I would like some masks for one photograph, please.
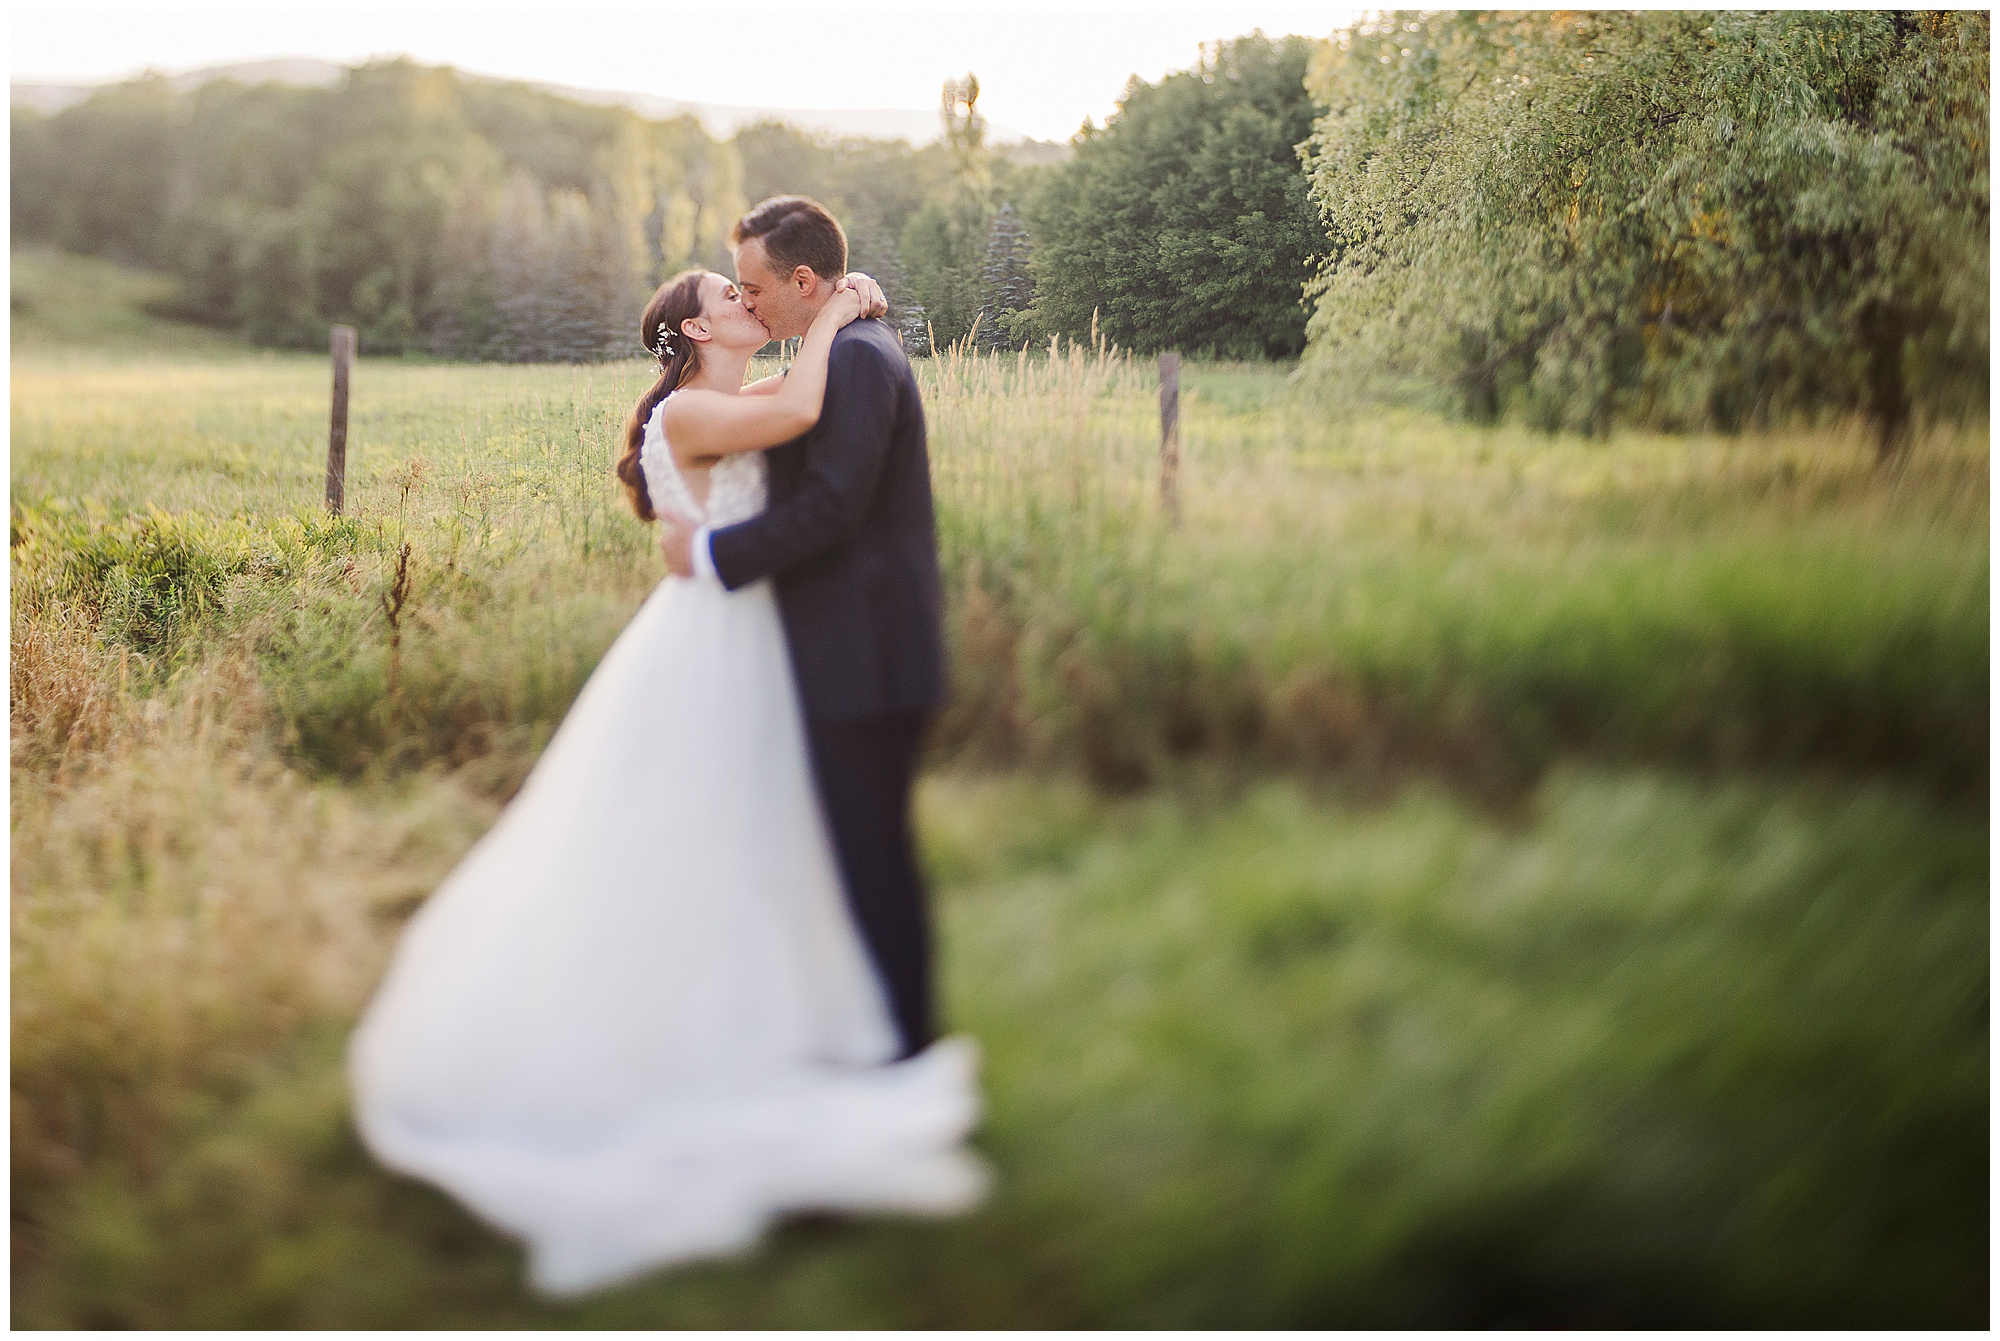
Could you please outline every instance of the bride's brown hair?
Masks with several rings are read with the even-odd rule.
[[[699,346],[680,329],[685,320],[702,315],[701,283],[711,272],[698,267],[683,271],[660,286],[647,305],[641,320],[640,343],[660,361],[660,376],[642,396],[626,422],[623,448],[615,469],[637,516],[646,522],[657,519],[640,463],[646,425],[660,402],[700,368]]]

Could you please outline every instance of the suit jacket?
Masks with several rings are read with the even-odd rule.
[[[822,414],[813,430],[768,452],[769,506],[760,516],[710,533],[710,552],[718,575],[730,590],[772,576],[804,709],[810,717],[852,717],[932,710],[945,700],[942,598],[924,416],[912,369],[896,335],[878,319],[853,321],[834,336]]]

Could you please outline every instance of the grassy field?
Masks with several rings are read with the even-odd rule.
[[[325,360],[248,351],[147,318],[145,280],[70,258],[16,251],[11,415],[13,1320],[17,1326],[1982,1324],[1987,1305],[1987,454],[1985,426],[1927,433],[1901,471],[1877,472],[1862,433],[1814,428],[1755,439],[1559,438],[1403,416],[1337,417],[1274,367],[1189,369],[1179,526],[1159,513],[1151,368],[1108,351],[924,362],[957,688],[920,795],[924,844],[938,884],[948,1016],[986,1046],[995,1201],[959,1223],[800,1223],[746,1261],[679,1271],[563,1309],[522,1293],[517,1252],[436,1193],[376,1171],[347,1127],[339,1049],[401,922],[496,813],[658,570],[647,531],[622,510],[606,461],[646,367],[511,368],[363,361],[356,372],[347,519],[321,513]],[[407,543],[413,594],[392,623],[383,598]]]

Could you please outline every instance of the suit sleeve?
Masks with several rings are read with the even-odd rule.
[[[897,408],[898,382],[889,360],[865,340],[842,341],[831,351],[826,396],[818,437],[808,445],[805,470],[797,490],[781,504],[759,516],[715,531],[710,538],[710,552],[718,577],[732,590],[820,557],[848,541],[859,531],[887,457]]]

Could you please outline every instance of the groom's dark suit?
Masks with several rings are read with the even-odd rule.
[[[770,506],[758,517],[711,533],[710,554],[722,582],[732,590],[763,577],[773,577],[802,703],[813,766],[855,920],[875,959],[908,1055],[933,1041],[931,943],[926,889],[912,847],[909,805],[923,723],[945,696],[941,590],[923,411],[912,370],[895,334],[880,320],[855,320],[834,336],[822,414],[814,430],[768,452]]]

